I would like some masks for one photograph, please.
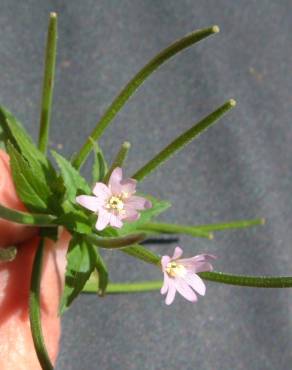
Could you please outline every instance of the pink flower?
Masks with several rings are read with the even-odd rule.
[[[205,295],[206,287],[204,283],[197,273],[205,271],[212,271],[213,268],[209,261],[216,258],[215,256],[206,254],[201,254],[190,258],[180,259],[182,255],[183,251],[179,246],[177,246],[172,257],[167,256],[163,256],[161,260],[162,270],[164,274],[164,282],[161,291],[163,295],[167,293],[165,302],[168,306],[173,302],[177,290],[186,300],[193,302],[197,302],[197,296],[195,291],[201,295]]]
[[[110,225],[117,228],[121,228],[123,225],[123,221],[136,221],[140,216],[137,210],[143,210],[152,207],[152,203],[143,197],[134,195],[136,191],[136,185],[137,181],[133,179],[122,179],[122,169],[118,167],[113,170],[113,171],[110,177],[108,185],[99,182],[94,186],[93,191],[94,196],[82,195],[76,197],[76,202],[88,209],[98,214],[98,217],[96,225],[96,230],[101,230],[105,229],[107,225]]]

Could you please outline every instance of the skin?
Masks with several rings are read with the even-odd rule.
[[[16,258],[10,262],[0,262],[0,370],[37,370],[41,369],[35,352],[31,334],[28,312],[28,302],[30,281],[33,262],[39,240],[38,229],[15,224],[0,219],[0,235],[1,247],[18,244],[18,252]],[[58,315],[58,307],[64,281],[63,280],[66,262],[66,253],[70,239],[70,234],[65,230],[61,230],[59,240],[55,243],[46,239],[41,282],[41,309],[43,333],[49,356],[54,364],[58,353],[60,333],[61,335],[60,319]],[[12,179],[9,164],[9,158],[5,152],[0,151],[0,202],[8,207],[25,211],[25,208],[17,196]]]

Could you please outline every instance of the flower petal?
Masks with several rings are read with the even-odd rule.
[[[108,186],[107,186],[103,183],[100,182],[96,183],[93,189],[93,194],[100,199],[102,199],[104,200],[111,196],[111,192]]]
[[[125,206],[126,204],[128,208],[130,208],[138,210],[143,210],[147,208],[149,208],[149,203],[152,204],[148,200],[140,196],[136,196],[134,195],[125,200]]]
[[[96,229],[99,231],[103,230],[109,223],[111,214],[109,212],[102,210],[103,211],[99,211],[98,218],[96,224]]]
[[[103,204],[103,202],[101,200],[94,196],[81,195],[76,197],[76,202],[85,208],[86,208],[94,212],[96,212]]]
[[[165,301],[166,305],[170,305],[174,300],[176,292],[176,290],[175,283],[173,279],[169,279],[168,284],[168,290],[167,295]]]
[[[163,257],[162,255],[161,261],[161,265],[164,272],[164,269],[166,269],[168,263],[170,262],[171,258],[169,256],[165,255]]]
[[[118,216],[114,214],[110,214],[110,225],[117,228],[121,228],[123,225],[123,223]]]
[[[121,189],[122,193],[129,195],[131,195],[135,193],[136,191],[137,180],[133,179],[124,179],[126,180],[122,180],[120,184],[121,184]]]
[[[108,183],[109,187],[110,188],[112,193],[116,195],[120,194],[122,191],[122,187],[121,183],[122,179],[122,170],[120,167],[116,167],[113,171],[111,175]]]
[[[133,209],[127,210],[125,208],[126,213],[120,217],[123,220],[132,222],[138,220],[140,216],[140,214],[135,210],[131,210]]]
[[[160,292],[162,295],[166,294],[169,288],[169,278],[167,273],[165,271],[164,274],[164,278],[163,285],[160,290]]]
[[[180,258],[183,253],[183,250],[178,246],[177,246],[174,251],[172,258],[172,260],[175,260]]]
[[[204,296],[206,291],[206,287],[202,279],[197,275],[193,273],[189,272],[182,278],[187,282],[188,286],[189,285],[197,292],[201,295]]]
[[[175,287],[178,292],[186,299],[191,302],[195,302],[197,301],[197,297],[195,293],[182,278],[175,278]]]

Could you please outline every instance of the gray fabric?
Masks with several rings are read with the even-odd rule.
[[[119,90],[146,61],[171,42],[194,29],[216,24],[221,27],[221,32],[178,56],[153,75],[118,116],[102,139],[101,144],[110,161],[123,140],[129,140],[133,145],[126,170],[129,175],[177,135],[231,97],[237,99],[239,105],[219,123],[144,181],[141,190],[172,201],[173,207],[161,219],[189,224],[209,223],[262,216],[267,218],[267,226],[246,230],[217,233],[214,242],[182,237],[180,243],[187,256],[207,251],[220,256],[215,265],[217,270],[250,274],[291,274],[292,204],[291,189],[292,159],[291,101],[291,60],[292,0],[270,1],[184,0],[72,1],[2,0],[0,16],[1,37],[0,50],[0,100],[22,120],[36,138],[37,133],[44,44],[48,12],[54,10],[60,14],[59,43],[51,147],[69,156],[78,149],[100,116]],[[172,307],[166,307],[159,293],[112,296],[101,299],[94,296],[82,296],[64,317],[62,343],[57,370],[101,370],[206,369],[211,370],[242,369],[289,370],[291,366],[291,320],[292,294],[290,289],[276,290],[241,288],[208,283],[206,296],[193,305],[178,297]],[[160,277],[160,272],[154,268],[116,252],[109,252],[105,254],[113,281],[134,281]],[[174,246],[153,246],[153,251],[169,254]],[[91,165],[87,165],[84,172],[89,175]]]

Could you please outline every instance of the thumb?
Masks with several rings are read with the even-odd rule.
[[[39,237],[35,237],[30,240],[21,244],[18,249],[17,255],[14,261],[0,264],[0,346],[1,350],[0,365],[0,370],[41,370],[34,348],[30,327],[28,305],[30,282],[33,262],[37,247],[38,247]],[[57,357],[59,341],[61,331],[58,313],[59,301],[63,286],[63,280],[66,262],[66,253],[70,239],[70,235],[65,229],[56,243],[46,239],[43,263],[41,285],[41,314],[43,334],[47,349],[52,362],[54,363]]]

